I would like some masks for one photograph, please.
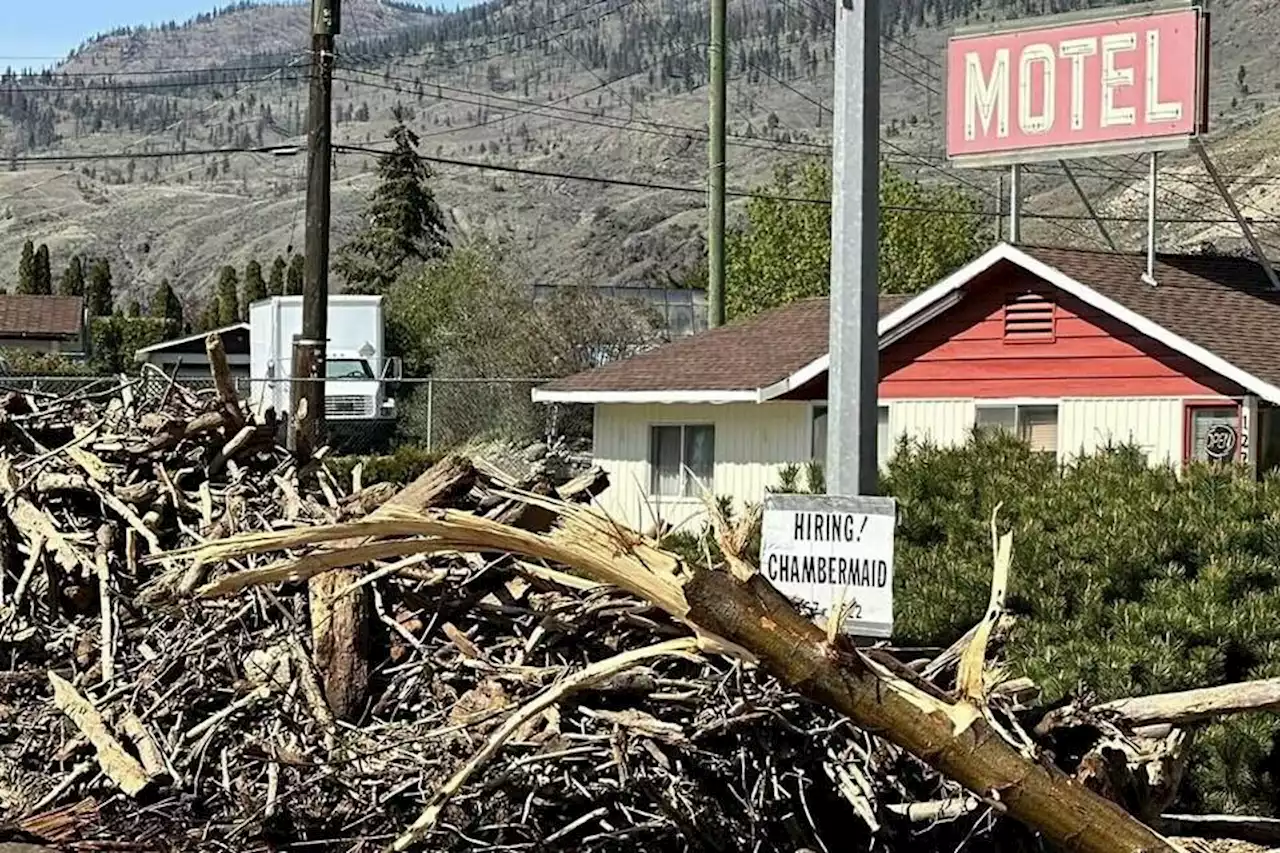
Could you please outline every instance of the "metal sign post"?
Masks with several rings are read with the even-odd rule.
[[[833,135],[831,291],[830,302],[828,431],[826,480],[830,495],[873,495],[877,489],[876,441],[878,364],[878,284],[879,16],[880,0],[837,0]]]

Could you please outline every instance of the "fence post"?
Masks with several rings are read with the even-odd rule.
[[[431,378],[427,378],[427,429],[426,437],[427,451],[430,452],[433,447],[433,402],[434,380]]]

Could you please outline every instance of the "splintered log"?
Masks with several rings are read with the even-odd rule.
[[[1035,733],[1043,737],[1058,728],[1089,723],[1095,718],[1124,724],[1134,729],[1167,725],[1180,726],[1238,713],[1280,710],[1280,678],[1269,679],[1169,693],[1119,699],[1084,709],[1069,705],[1047,713],[1035,727]]]
[[[100,713],[66,681],[51,671],[48,676],[54,692],[54,702],[75,724],[95,748],[99,765],[105,775],[118,785],[126,795],[135,796],[142,792],[151,781],[143,766],[126,751],[108,728]]]
[[[325,697],[335,716],[343,720],[353,720],[363,710],[369,679],[369,641],[370,590],[365,586],[349,589],[361,576],[360,569],[345,568],[352,563],[344,563],[342,567],[316,575],[310,579],[308,586],[314,660],[322,678]],[[416,480],[365,517],[368,521],[379,520],[388,514],[403,511],[416,512],[450,502],[469,491],[475,483],[475,471],[468,459],[448,457],[426,471]],[[339,554],[367,543],[366,539],[357,537],[335,543],[331,549]]]
[[[221,336],[212,332],[206,337],[205,346],[220,404],[220,411],[224,413],[230,433],[239,432],[244,425],[244,418]]]
[[[501,551],[561,563],[591,579],[623,588],[661,608],[697,633],[703,648],[757,660],[792,689],[847,716],[858,726],[901,747],[985,801],[999,803],[1009,815],[1041,833],[1050,844],[1081,853],[1176,853],[1177,848],[1129,813],[1057,769],[1047,758],[1030,757],[1005,739],[988,720],[985,709],[965,699],[956,701],[927,693],[863,653],[841,636],[829,640],[825,631],[807,619],[758,572],[740,578],[710,567],[687,565],[676,556],[582,507],[542,500],[542,504],[562,514],[562,526],[549,535],[538,535],[455,510],[416,513],[393,510],[367,522],[210,543],[196,550],[198,559],[221,559],[358,536],[421,537],[420,550]],[[404,541],[382,543],[390,553],[403,552]]]

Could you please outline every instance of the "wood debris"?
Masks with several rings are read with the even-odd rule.
[[[806,619],[767,585],[740,553],[751,531],[720,525],[725,567],[689,566],[654,542],[581,509],[608,483],[597,469],[565,482],[506,482],[492,469],[450,456],[403,490],[318,463],[302,469],[276,442],[274,421],[257,422],[236,403],[225,374],[205,393],[168,383],[55,399],[9,394],[0,404],[0,491],[7,517],[0,532],[0,843],[56,844],[62,850],[433,850],[727,850],[1014,849],[1029,836],[1013,817],[1049,836],[1082,815],[1095,829],[1075,850],[1174,849],[1156,830],[1190,827],[1205,835],[1235,825],[1257,838],[1274,831],[1267,821],[1161,819],[1183,774],[1189,731],[1214,714],[1276,708],[1274,683],[1037,712],[1035,685],[992,666],[1012,620],[1000,607],[1006,575],[1016,572],[1016,545],[999,539],[991,610],[980,627],[946,650],[857,649]],[[1056,803],[1041,825],[1027,803]]]

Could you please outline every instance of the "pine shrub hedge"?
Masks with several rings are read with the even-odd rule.
[[[977,436],[958,449],[902,443],[882,481],[882,491],[899,500],[895,580],[895,643],[947,646],[981,618],[988,599],[992,567],[990,518],[998,503],[1000,529],[1014,531],[1014,547],[1008,605],[1019,619],[1003,654],[1012,675],[1026,675],[1041,685],[1046,706],[1083,693],[1100,700],[1280,675],[1280,474],[1256,481],[1236,471],[1194,466],[1180,476],[1169,467],[1150,467],[1138,448],[1115,447],[1065,466],[1006,436]],[[1258,714],[1227,719],[1198,731],[1179,808],[1190,811],[1280,814],[1280,715]],[[706,537],[683,534],[667,540],[689,558],[706,559]],[[805,490],[814,473],[801,470],[785,471],[780,490]]]

